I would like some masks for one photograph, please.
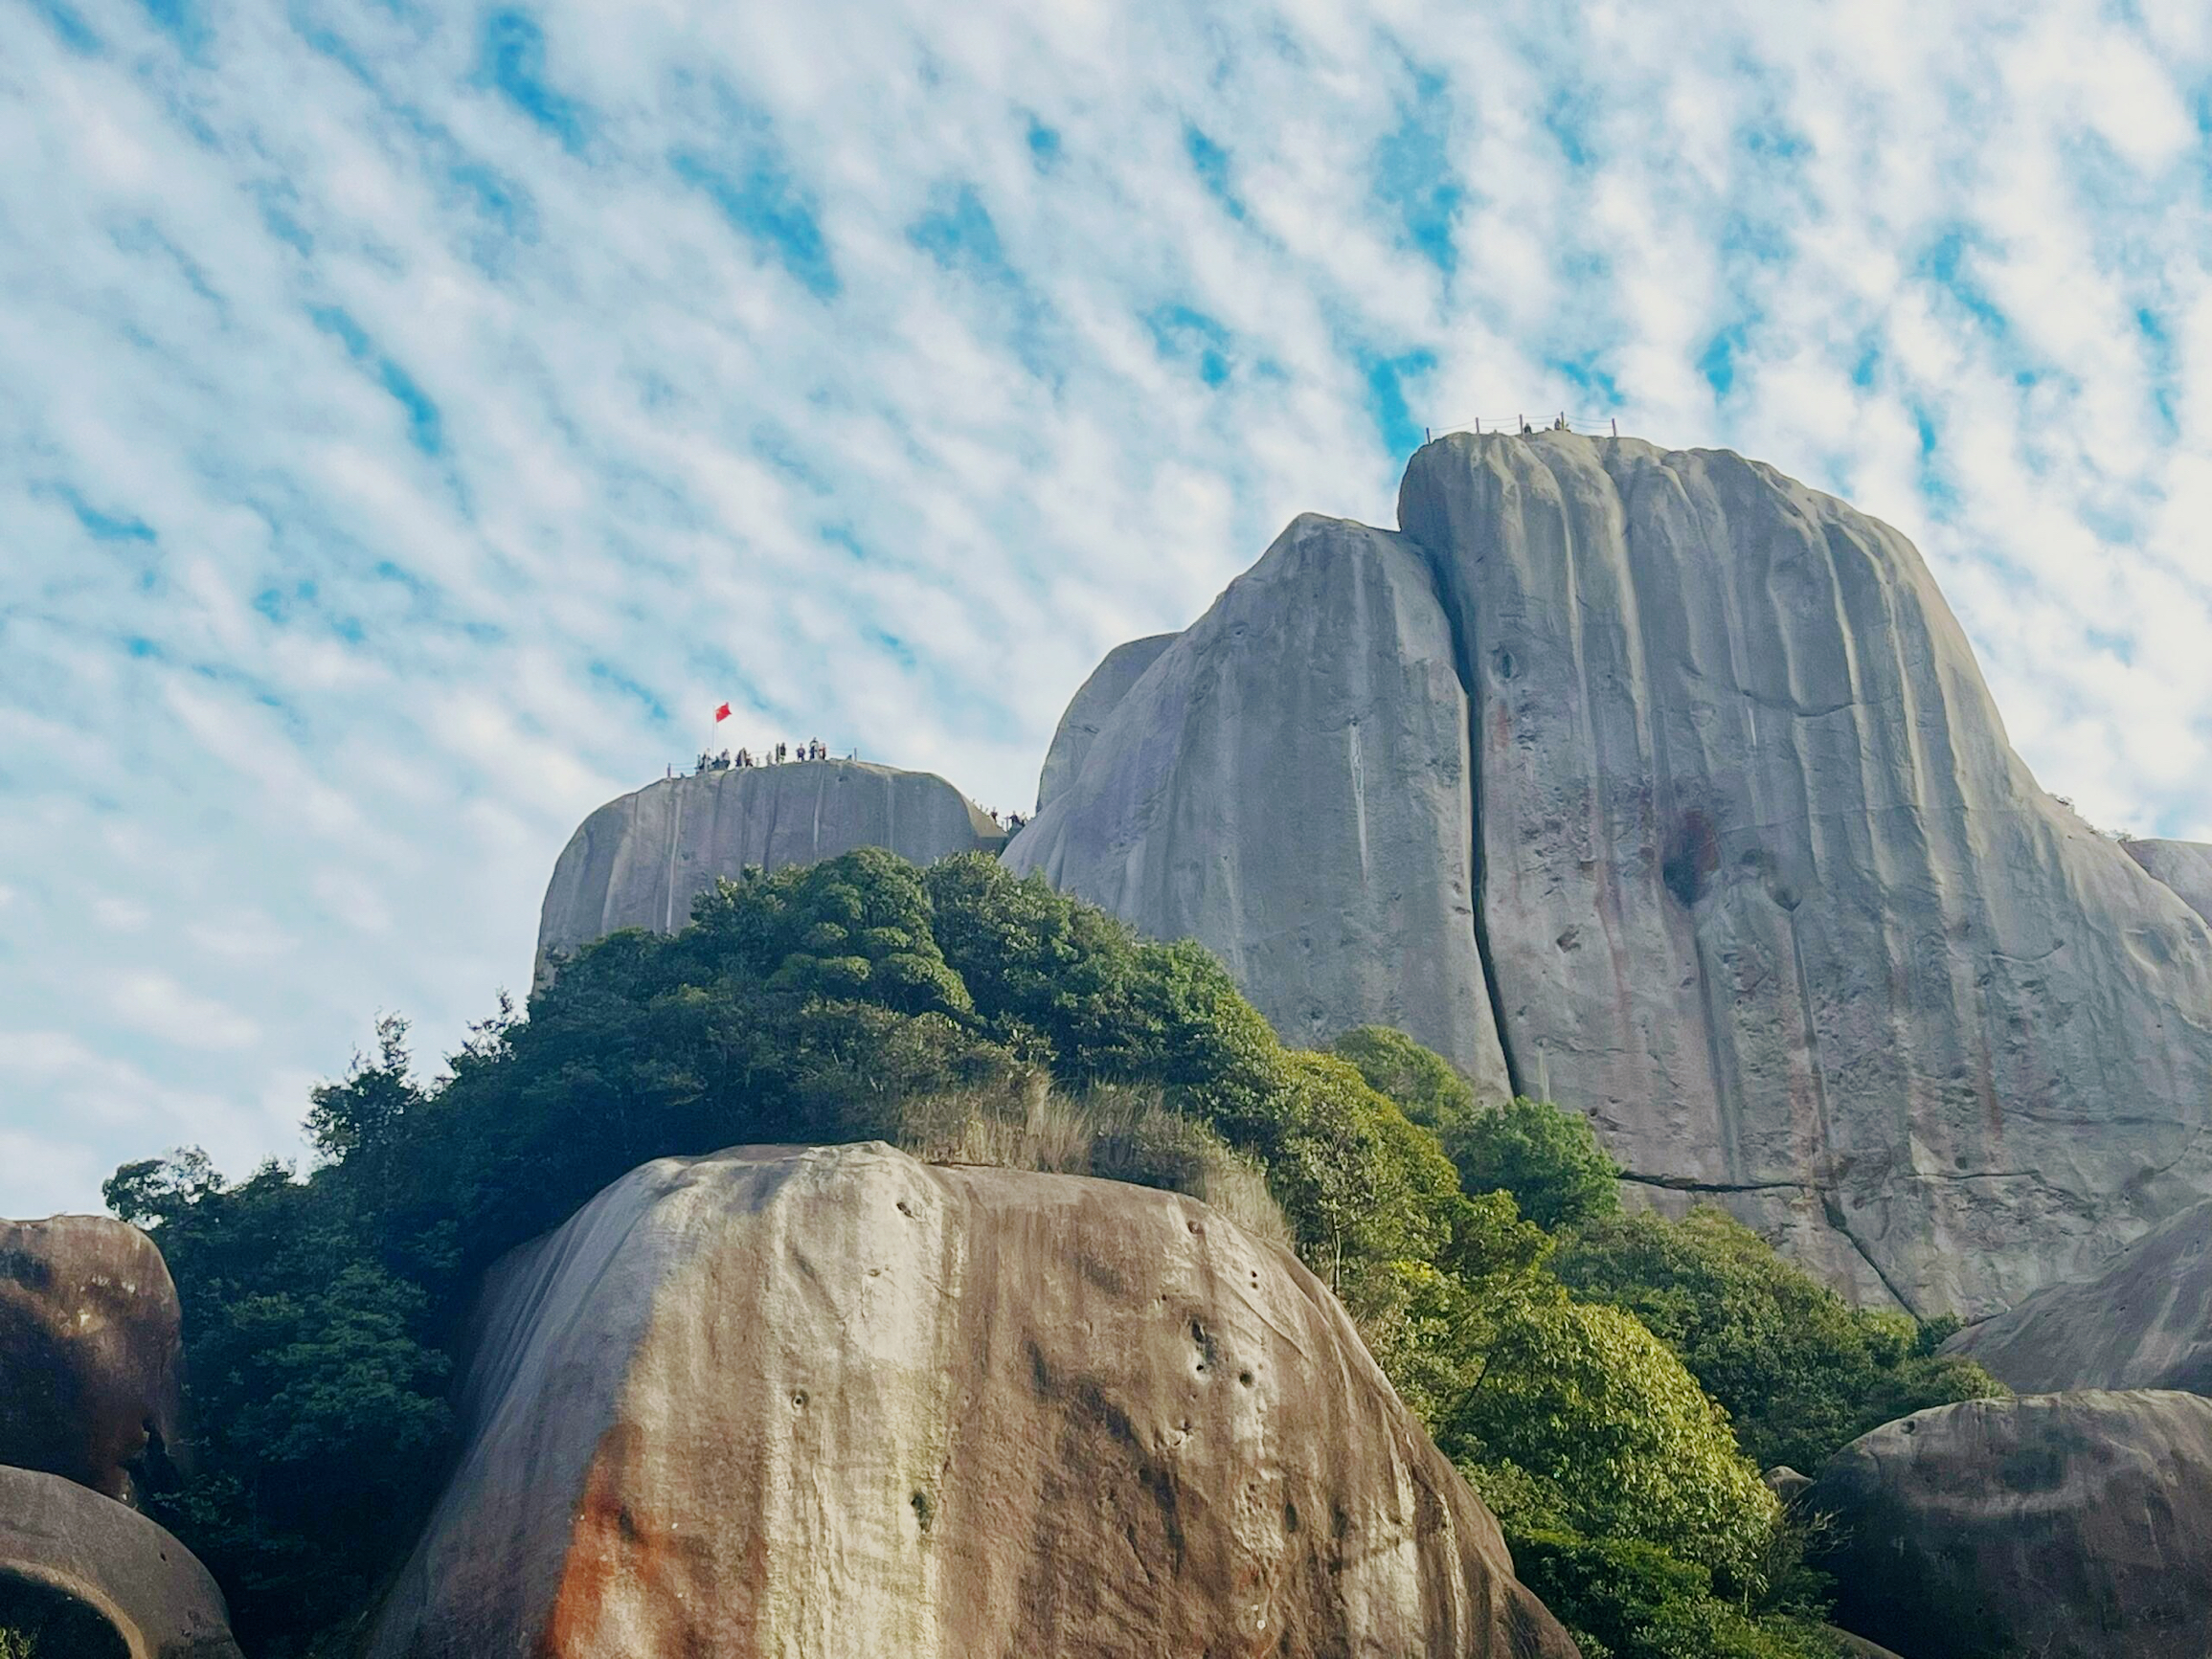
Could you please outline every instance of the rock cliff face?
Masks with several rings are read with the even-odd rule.
[[[1179,637],[1171,633],[1132,640],[1113,649],[1075,693],[1057,727],[1040,774],[1037,805],[1040,810],[1072,781],[1105,720],[1150,666]]]
[[[73,1604],[78,1614],[67,1633],[76,1643],[67,1649],[43,1642],[37,1651],[65,1659],[240,1659],[223,1597],[205,1568],[171,1534],[143,1515],[53,1474],[0,1467],[0,1585],[27,1584]]]
[[[51,1472],[124,1502],[135,1499],[133,1471],[147,1456],[175,1456],[180,1446],[182,1359],[181,1312],[176,1291],[160,1251],[140,1230],[103,1216],[60,1216],[37,1222],[0,1222],[0,1464]]]
[[[1420,1033],[1495,1097],[1507,1087],[1475,933],[1467,704],[1455,665],[1452,635],[1420,555],[1389,532],[1308,515],[1298,520],[1202,619],[1172,640],[1113,707],[1073,777],[1007,850],[1004,862],[1114,911],[1155,937],[1196,936],[1216,952],[1275,1027],[1293,1042],[1321,1042],[1349,1026],[1375,1020]]]
[[[2075,1389],[2164,1389],[2212,1396],[2212,1200],[2184,1211],[2132,1246],[2106,1273],[2093,1280],[2048,1288],[2009,1312],[1958,1333],[1944,1350],[1977,1359],[1995,1376],[2021,1394]]]
[[[1400,490],[1401,535],[1303,520],[1114,706],[1075,771],[1008,854],[1152,932],[1204,939],[1294,1041],[1383,1018],[1483,1073],[1587,1111],[1634,1179],[1661,1203],[1711,1194],[1863,1299],[1978,1315],[2100,1267],[2130,1240],[2212,1187],[2212,930],[2171,890],[2043,794],[2012,750],[1964,638],[1913,549],[1894,530],[1735,455],[1554,434],[1445,437],[1415,455]],[[1376,802],[1400,802],[1388,862],[1372,857]],[[1471,954],[1456,947],[1462,873],[1472,874]],[[1444,730],[1463,706],[1472,740]]]
[[[542,908],[537,960],[541,979],[551,952],[567,953],[621,928],[677,930],[688,921],[690,902],[720,877],[735,878],[747,863],[768,869],[828,859],[865,845],[886,848],[918,863],[1004,843],[1004,836],[993,819],[940,777],[859,762],[833,760],[716,771],[657,782],[598,809],[575,834],[556,863]]]
[[[1836,1553],[1822,1564],[1837,1578],[1839,1624],[1917,1659],[1983,1659],[1992,1654],[2033,1654],[2045,1659],[2202,1659],[2212,1623],[2212,1401],[2184,1393],[2085,1393],[1971,1402],[1921,1412],[1864,1436],[1833,1458],[1806,1501],[1811,1511],[1835,1516]]]
[[[2169,887],[2201,917],[2212,922],[2212,844],[2167,841],[2136,841],[2126,843],[2126,849],[2148,873]]]
[[[463,1398],[466,1453],[372,1636],[374,1659],[577,1659],[681,1652],[704,1659],[844,1659],[854,1654],[1139,1656],[1243,1653],[1570,1659],[1574,1647],[1514,1578],[1495,1523],[1398,1402],[1331,1296],[1291,1258],[1186,1198],[1086,1178],[926,1166],[881,1145],[749,1150],[645,1165],[493,1272]]]

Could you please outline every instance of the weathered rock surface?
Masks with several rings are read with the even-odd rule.
[[[1174,639],[1109,713],[1077,772],[1006,851],[1006,863],[1113,910],[1154,937],[1195,936],[1217,953],[1263,1014],[1292,1042],[1314,1043],[1370,1020],[1412,1031],[1455,1060],[1492,1099],[1507,1089],[1475,933],[1467,706],[1455,662],[1451,631],[1420,555],[1392,533],[1310,515],[1298,518],[1193,627]]]
[[[1971,1402],[1921,1412],[1863,1436],[1831,1460],[1806,1502],[1836,1518],[1840,1547],[1825,1563],[1838,1580],[1838,1624],[1917,1659],[1976,1659],[2013,1651],[2055,1659],[2198,1659],[2212,1649],[2212,1401],[2188,1394],[2088,1392]]]
[[[180,1446],[182,1361],[181,1311],[173,1283],[157,1246],[140,1230],[103,1216],[57,1216],[40,1222],[0,1222],[0,1464],[58,1474],[118,1500],[134,1500],[134,1472],[146,1458],[174,1456]]]
[[[2050,1284],[2093,1273],[2150,1227],[2212,1191],[2212,930],[2170,888],[2043,792],[2011,748],[1966,640],[1913,548],[1891,528],[1736,455],[1552,433],[1441,438],[1413,457],[1400,492],[1402,536],[1303,520],[1124,696],[1012,858],[1159,935],[1194,934],[1221,953],[1252,998],[1296,1042],[1371,1019],[1396,1023],[1490,1079],[1498,1049],[1519,1087],[1582,1110],[1654,1202],[1714,1197],[1863,1300],[1981,1316]],[[1466,875],[1478,954],[1456,947]],[[1464,701],[1472,745],[1444,729]]]
[[[1944,1350],[1974,1358],[2018,1393],[2044,1393],[2071,1389],[2170,1389],[2212,1396],[2212,1200],[2186,1210],[2133,1244],[2108,1271],[2096,1279],[2046,1289],[2006,1312],[1956,1334]]]
[[[1171,632],[1128,641],[1111,651],[1078,689],[1059,722],[1040,773],[1037,806],[1040,811],[1074,777],[1102,725],[1141,676],[1179,637]]]
[[[56,1475],[13,1468],[0,1468],[0,1581],[25,1581],[65,1597],[103,1619],[121,1640],[117,1650],[132,1659],[239,1659],[239,1649],[230,1633],[225,1600],[205,1568],[174,1536],[144,1515]]]
[[[922,864],[962,851],[999,847],[1005,836],[990,817],[940,777],[862,762],[832,760],[715,771],[656,782],[598,809],[576,832],[556,863],[541,911],[537,962],[541,979],[551,953],[568,953],[621,928],[677,931],[688,921],[690,903],[718,878],[735,878],[748,863],[770,869],[828,859],[862,846],[882,847]]]
[[[925,1165],[877,1145],[755,1149],[646,1164],[493,1272],[461,1403],[469,1439],[462,1464],[382,1616],[369,1650],[380,1659],[685,1655],[803,1659],[945,1655],[1365,1654],[1565,1659],[1574,1647],[1514,1578],[1496,1524],[1396,1400],[1333,1299],[1296,1261],[1187,1198],[1085,1178]]]
[[[2176,893],[2201,916],[2212,922],[2212,844],[2152,840],[2124,842],[2126,850],[2145,870]]]

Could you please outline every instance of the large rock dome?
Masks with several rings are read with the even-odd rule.
[[[1588,1113],[1633,1180],[1660,1203],[1713,1196],[1863,1300],[1980,1315],[2102,1267],[2131,1240],[2212,1190],[2212,932],[2180,893],[2045,794],[2012,749],[1964,635],[1907,539],[1845,504],[1732,454],[1552,433],[1439,438],[1415,454],[1399,493],[1400,533],[1303,519],[1107,707],[1074,767],[1006,856],[1162,936],[1197,935],[1294,1041],[1384,1019],[1457,1060],[1488,1089],[1542,1093]]]
[[[1572,1659],[1575,1647],[1515,1578],[1495,1521],[1401,1404],[1332,1297],[1296,1260],[1190,1199],[1108,1181],[924,1164],[876,1145],[741,1150],[644,1165],[493,1271],[462,1399],[466,1451],[368,1648],[374,1659],[622,1659],[652,1652],[729,1659],[1051,1654],[1072,1659],[1148,1659],[1158,1654],[1388,1655],[1393,1659]]]
[[[855,760],[824,760],[714,770],[665,779],[601,806],[576,830],[556,863],[543,904],[536,958],[541,980],[554,953],[567,954],[621,928],[677,931],[688,921],[691,901],[720,878],[736,878],[748,863],[768,869],[826,860],[866,845],[884,848],[921,864],[960,852],[1003,846],[1005,834],[990,817],[941,777]]]

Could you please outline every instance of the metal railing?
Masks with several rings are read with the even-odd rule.
[[[1424,428],[1424,441],[1433,441],[1435,437],[1454,432],[1471,431],[1477,434],[1501,433],[1511,435],[1530,435],[1546,430],[1559,430],[1592,436],[1619,437],[1616,416],[1569,416],[1563,412],[1552,416],[1475,417],[1472,421]]]

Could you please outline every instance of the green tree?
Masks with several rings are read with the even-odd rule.
[[[1343,1033],[1332,1043],[1330,1052],[1354,1065],[1372,1088],[1394,1101],[1413,1123],[1445,1135],[1474,1113],[1477,1105],[1473,1086],[1445,1059],[1401,1032],[1381,1025],[1365,1025]]]
[[[1730,1412],[1743,1450],[1764,1468],[1780,1463],[1814,1471],[1837,1449],[1871,1428],[1927,1406],[1999,1395],[2002,1387],[1972,1361],[1939,1356],[1911,1320],[1901,1315],[1858,1310],[1780,1256],[1757,1234],[1719,1209],[1702,1206],[1678,1222],[1647,1212],[1593,1220],[1565,1237],[1553,1269],[1579,1295],[1627,1311],[1679,1355],[1702,1387]]]
[[[1446,1133],[1446,1146],[1469,1192],[1502,1189],[1513,1195],[1523,1214],[1548,1231],[1617,1212],[1618,1168],[1601,1148],[1587,1119],[1548,1104],[1521,1097],[1465,1118]]]

